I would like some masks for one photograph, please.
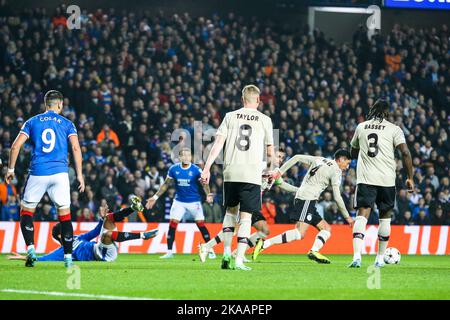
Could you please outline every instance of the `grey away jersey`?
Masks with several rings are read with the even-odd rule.
[[[265,149],[267,145],[273,145],[273,128],[271,119],[267,116],[257,110],[248,108],[242,108],[235,111],[227,113],[218,130],[217,134],[225,137],[224,158],[224,169],[223,173],[225,182],[242,182],[260,185],[262,181],[261,176]]]
[[[342,171],[334,160],[327,159],[322,157],[306,156],[302,156],[302,162],[305,163],[305,162],[309,163],[309,168],[297,192],[295,197],[302,200],[318,200],[322,192],[329,186],[335,185],[340,186],[342,177]]]
[[[357,183],[369,184],[370,185],[390,187],[395,186],[396,171],[395,154],[395,148],[399,145],[405,142],[405,137],[403,131],[396,125],[386,120],[381,121],[373,119],[360,123],[357,127],[351,143],[352,148],[359,149],[357,168]]]

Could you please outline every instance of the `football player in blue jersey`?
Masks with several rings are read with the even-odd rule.
[[[119,222],[135,211],[143,211],[144,209],[140,198],[134,195],[130,199],[131,207],[125,208],[113,213],[108,213],[110,209],[106,206],[99,207],[99,214],[102,218],[94,229],[86,233],[74,237],[73,246],[73,259],[76,261],[102,261],[111,262],[116,260],[118,255],[118,249],[115,242],[120,242],[138,239],[142,239],[146,240],[155,237],[159,231],[156,229],[145,232],[139,232],[135,233],[114,231],[116,228],[115,222]],[[62,246],[50,253],[41,257],[37,257],[37,261],[64,261],[64,251]],[[52,230],[52,237],[62,244],[61,229],[61,224],[57,223]],[[7,258],[10,260],[26,260],[27,257],[15,253]],[[97,242],[91,240],[95,239],[98,235],[101,235]]]
[[[22,145],[29,139],[33,147],[32,156],[28,175],[25,185],[21,203],[20,222],[22,234],[26,244],[28,253],[25,265],[32,268],[36,259],[34,244],[34,234],[33,215],[38,204],[43,196],[47,192],[50,198],[57,208],[61,229],[64,252],[64,265],[69,268],[72,264],[72,253],[73,231],[70,212],[70,185],[68,173],[68,155],[69,141],[73,153],[77,178],[80,192],[84,192],[85,186],[82,174],[82,156],[76,128],[72,122],[61,115],[63,108],[63,95],[55,90],[50,90],[45,94],[44,101],[47,112],[34,116],[26,121],[11,147],[9,155],[8,169],[5,180],[8,184],[14,177],[14,168]]]
[[[201,203],[202,197],[199,188],[201,184],[199,180],[202,172],[201,168],[192,163],[192,156],[189,148],[182,148],[179,152],[180,163],[175,164],[170,167],[166,178],[163,184],[154,196],[146,201],[146,208],[151,209],[155,204],[157,200],[169,187],[175,181],[176,194],[171,208],[169,229],[167,237],[168,247],[168,252],[160,258],[173,258],[173,245],[175,238],[175,234],[178,224],[181,220],[186,212],[191,213],[194,217],[197,225],[206,243],[210,240],[210,235],[208,230],[205,225],[204,220],[203,208]],[[207,196],[206,199],[208,203],[212,203],[213,197],[208,184],[202,185],[204,191]],[[212,248],[208,255],[212,259],[216,258]]]

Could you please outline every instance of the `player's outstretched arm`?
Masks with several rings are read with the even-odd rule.
[[[349,223],[350,227],[353,227],[354,220],[350,217],[350,215],[347,210],[344,202],[341,195],[339,185],[334,185],[332,186],[333,194],[334,198],[338,207],[339,211],[347,222]]]
[[[274,147],[273,145],[268,145],[266,146],[267,164],[267,168],[268,170],[272,170],[273,167],[276,162],[275,156]]]
[[[12,255],[8,255],[7,258],[9,260],[26,260],[27,258],[28,257],[19,254],[15,252],[12,252]]]
[[[99,220],[95,228],[91,230],[90,231],[80,235],[78,237],[79,240],[90,241],[100,235],[101,230],[104,222],[103,220]]]
[[[38,261],[45,261],[49,262],[54,261],[64,261],[64,250],[63,246],[60,246],[60,247],[49,253],[43,256],[39,257],[38,256]]]
[[[359,139],[360,125],[358,125],[355,130],[355,132],[352,139],[350,143],[350,152],[353,160],[354,159],[358,159],[360,146]]]
[[[279,183],[279,187],[283,190],[287,192],[294,193],[294,194],[297,193],[298,187],[296,187],[288,183],[283,180],[282,180],[280,184]],[[274,183],[277,185],[277,182]]]
[[[14,177],[14,171],[17,159],[21,148],[28,138],[28,136],[23,133],[19,133],[12,145],[10,151],[9,155],[8,168],[5,178],[6,183],[9,184]]]
[[[64,253],[63,248],[62,246],[48,254],[43,256],[38,257],[38,261],[45,261],[49,262],[54,261],[64,261]],[[15,252],[12,252],[12,255],[7,256],[8,261],[9,260],[27,260],[27,257],[19,254]]]
[[[213,198],[214,195],[212,194],[210,190],[209,183],[207,184],[202,184],[203,189],[206,195],[206,202],[208,203],[212,203],[214,199]],[[199,179],[200,183],[201,183],[201,178]]]
[[[172,183],[173,179],[169,178],[171,177],[166,177],[165,181],[164,182],[161,186],[157,192],[153,197],[148,199],[146,203],[146,208],[149,209],[153,208],[158,198],[166,192],[169,187]]]
[[[72,152],[74,157],[76,176],[77,174],[77,179],[79,183],[79,187],[78,188],[80,192],[84,192],[85,188],[85,184],[82,172],[82,156],[81,149],[79,143],[78,136],[76,135],[71,135],[69,138],[72,148]]]
[[[211,167],[217,157],[221,151],[225,143],[226,138],[224,135],[218,134],[216,137],[215,141],[209,155],[204,167],[203,171],[201,175],[201,182],[204,184],[209,184],[210,172]]]
[[[400,151],[401,152],[403,165],[406,170],[408,178],[406,181],[407,188],[410,193],[414,191],[413,169],[412,158],[409,150],[406,144],[407,143],[402,143],[397,146],[397,147]]]
[[[275,170],[275,172],[273,176],[274,179],[278,179],[280,177],[292,167],[298,163],[308,164],[309,165],[315,161],[315,157],[306,155],[300,155],[300,154],[294,156],[282,165],[282,167]]]

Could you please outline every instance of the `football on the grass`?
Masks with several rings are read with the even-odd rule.
[[[386,264],[397,264],[400,262],[401,256],[401,255],[398,249],[391,247],[392,248],[387,248],[384,255],[384,260]]]

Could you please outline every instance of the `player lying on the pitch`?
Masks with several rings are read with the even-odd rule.
[[[73,259],[76,261],[102,261],[111,262],[117,259],[118,253],[118,249],[115,242],[122,242],[141,238],[145,240],[155,237],[159,230],[155,229],[145,232],[139,232],[137,233],[113,231],[117,228],[115,222],[119,222],[135,211],[142,211],[144,208],[139,197],[133,195],[130,200],[131,206],[109,214],[109,210],[108,206],[101,206],[99,209],[99,214],[102,218],[94,229],[86,233],[74,237],[73,246]],[[37,258],[37,261],[64,261],[64,255],[63,246],[48,254]],[[58,222],[52,229],[52,235],[54,239],[61,243],[61,226]],[[27,257],[13,252],[13,255],[8,257],[9,260],[27,260]],[[94,239],[101,234],[101,236],[98,242],[90,241]]]
[[[293,157],[280,168],[276,170],[273,176],[274,180],[280,178],[284,173],[298,162],[309,165],[309,168],[296,194],[294,202],[296,213],[292,219],[297,221],[294,229],[285,232],[270,239],[258,241],[253,254],[253,260],[255,260],[261,251],[273,245],[291,242],[295,240],[300,240],[304,238],[309,225],[312,225],[319,230],[314,243],[308,255],[311,260],[315,260],[319,263],[331,263],[328,258],[319,253],[320,250],[331,235],[331,227],[317,212],[315,205],[321,194],[330,184],[332,187],[334,198],[341,213],[352,228],[354,221],[350,216],[346,208],[340,192],[341,179],[343,170],[347,170],[351,161],[351,156],[349,151],[341,149],[334,154],[334,160],[330,160],[322,157],[317,157],[305,155],[297,155]]]
[[[252,215],[252,226],[257,230],[248,239],[248,247],[251,248],[255,246],[260,239],[265,239],[269,234],[269,227],[265,218],[260,212]],[[281,177],[276,180],[272,180],[267,174],[263,174],[263,181],[261,187],[261,193],[269,191],[273,184],[278,185],[283,190],[294,194],[297,192],[298,188],[287,183]],[[206,243],[198,245],[200,261],[205,262],[206,256],[211,249],[223,241],[224,238],[222,229],[216,236]],[[284,150],[280,149],[276,152],[275,165],[278,166],[283,162],[285,154]],[[234,258],[236,254],[236,249],[231,253]],[[244,262],[250,262],[244,255]],[[235,221],[236,229],[239,222]],[[233,215],[232,217],[234,220],[237,216]],[[267,170],[264,166],[263,171]]]

